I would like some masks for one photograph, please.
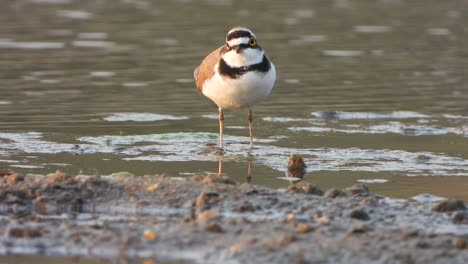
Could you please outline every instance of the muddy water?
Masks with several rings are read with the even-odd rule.
[[[48,173],[58,169],[73,174],[108,174],[124,170],[138,175],[163,173],[181,177],[203,172],[218,173],[218,161],[222,160],[223,173],[242,181],[247,180],[249,166],[252,183],[283,189],[290,183],[284,179],[289,154],[301,154],[309,168],[304,179],[326,188],[348,186],[357,182],[369,182],[373,191],[394,197],[409,197],[423,193],[468,199],[468,85],[466,81],[468,40],[466,3],[462,0],[418,2],[399,0],[363,1],[249,1],[163,1],[125,0],[119,1],[24,0],[4,2],[0,10],[0,167],[4,170],[14,170],[26,173]],[[254,109],[255,149],[248,151],[247,112],[226,112],[226,152],[221,156],[214,148],[217,143],[217,110],[214,104],[195,92],[192,71],[208,52],[222,44],[226,31],[235,24],[252,28],[278,69],[277,83],[270,97]]]

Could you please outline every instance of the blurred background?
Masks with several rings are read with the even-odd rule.
[[[410,197],[424,193],[468,200],[468,84],[465,77],[468,72],[468,7],[463,0],[430,0],[420,1],[398,0],[245,1],[227,0],[17,0],[2,1],[0,11],[0,169],[43,175],[59,169],[71,174],[92,174],[105,175],[126,170],[136,175],[163,173],[183,178],[196,173],[217,172],[219,159],[223,161],[223,172],[241,182],[245,181],[249,164],[252,168],[252,183],[285,189],[290,181],[284,180],[287,157],[292,154],[301,154],[309,168],[304,179],[325,189],[367,182],[373,191],[393,197]],[[208,99],[197,93],[193,81],[193,71],[208,53],[223,44],[226,32],[236,25],[248,27],[256,33],[258,41],[277,67],[277,82],[270,97],[254,109],[255,149],[248,151],[247,112],[226,112],[226,153],[221,157],[212,150],[218,141],[217,107]]]

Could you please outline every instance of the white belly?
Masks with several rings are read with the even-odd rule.
[[[220,109],[231,109],[250,108],[268,96],[272,89],[276,78],[276,73],[274,65],[271,63],[271,68],[267,73],[249,72],[236,79],[232,79],[225,77],[223,77],[217,72],[208,80],[204,83],[202,93],[213,101]]]

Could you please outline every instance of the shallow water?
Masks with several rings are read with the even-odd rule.
[[[395,0],[367,1],[276,1],[272,2],[232,1],[162,1],[124,0],[79,1],[25,0],[5,3],[0,10],[0,168],[28,173],[48,173],[58,169],[73,174],[109,174],[120,171],[128,171],[136,175],[164,173],[181,178],[204,171],[218,173],[218,160],[222,160],[224,173],[242,182],[248,180],[249,166],[252,183],[284,189],[290,183],[283,179],[289,154],[302,155],[309,169],[304,179],[327,189],[367,181],[373,191],[394,197],[409,197],[424,193],[468,200],[468,90],[465,76],[467,69],[468,32],[465,27],[468,14],[463,0],[418,2]],[[247,112],[226,112],[226,151],[221,157],[215,148],[217,141],[217,107],[206,98],[196,93],[192,77],[193,70],[208,52],[222,44],[225,33],[232,25],[250,26],[275,64],[279,75],[271,97],[254,109],[255,149],[248,150]]]

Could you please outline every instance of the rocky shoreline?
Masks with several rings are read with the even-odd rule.
[[[0,173],[0,255],[82,256],[114,260],[139,258],[160,262],[183,259],[189,263],[442,263],[468,263],[468,211],[463,201],[449,199],[435,203],[422,203],[414,201],[390,199],[371,193],[366,185],[355,185],[343,190],[333,189],[323,192],[317,186],[301,181],[292,183],[287,190],[278,190],[247,184],[240,184],[225,176],[211,175],[198,175],[187,178],[173,178],[165,176],[135,176],[122,173],[110,176],[69,176],[59,172],[47,175],[22,175],[12,172]]]

